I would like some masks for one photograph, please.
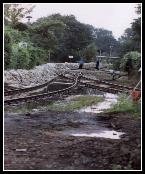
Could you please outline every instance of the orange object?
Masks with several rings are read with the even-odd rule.
[[[132,90],[131,97],[132,95],[132,100],[136,102],[137,101],[139,100],[141,96],[141,92],[136,90],[134,90],[133,92]]]

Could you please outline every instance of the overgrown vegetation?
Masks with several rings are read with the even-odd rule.
[[[121,95],[118,100],[117,104],[116,104],[111,108],[106,111],[107,112],[126,112],[133,113],[131,114],[135,117],[140,117],[141,115],[141,104],[140,102],[136,103],[133,103],[133,101],[129,99],[126,98],[129,97],[125,95]]]
[[[121,61],[120,67],[123,71],[127,71],[129,76],[133,71],[138,71],[139,67],[140,69],[141,63],[141,55],[140,53],[136,51],[131,51],[133,52],[128,52],[128,53],[124,55],[123,59]]]
[[[79,109],[83,108],[81,107],[90,106],[96,104],[99,102],[103,101],[103,98],[98,96],[78,96],[68,102],[66,101],[50,102],[45,101],[40,103],[27,103],[22,106],[17,107],[15,108],[11,108],[11,110],[5,108],[5,112],[9,111],[9,112],[11,111],[19,113],[23,113],[30,112],[34,109],[44,109],[44,108],[49,110],[56,111],[71,111]]]
[[[26,103],[25,103],[22,105],[15,107],[16,106],[12,107],[7,107],[9,108],[5,107],[4,110],[5,108],[5,112],[9,112],[22,113],[32,112],[33,109],[40,109],[46,106],[51,105],[52,105],[53,102],[51,101],[42,101],[40,102]]]
[[[98,103],[99,102],[103,101],[103,98],[102,97],[94,96],[78,96],[80,97],[76,97],[72,100],[67,103],[68,102],[64,103],[55,103],[51,105],[48,106],[48,109],[58,111],[71,111],[80,109],[84,107],[93,105]]]

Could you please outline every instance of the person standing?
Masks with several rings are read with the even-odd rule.
[[[82,57],[79,63],[79,69],[82,69],[84,64],[84,61]]]
[[[99,63],[99,58],[97,58],[96,65],[96,69],[99,70],[99,65],[100,61]]]

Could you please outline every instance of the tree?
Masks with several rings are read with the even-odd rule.
[[[36,46],[41,47],[44,49],[52,49],[52,50],[56,49],[57,45],[57,37],[55,36],[55,32],[57,31],[62,32],[63,28],[64,30],[64,25],[61,21],[46,19],[48,18],[41,18],[38,20],[30,26],[29,31],[30,31],[30,35],[32,42],[34,42]]]
[[[132,22],[131,27],[132,28],[127,28],[124,33],[123,36],[120,37],[119,40],[121,46],[120,47],[120,56],[122,56],[126,53],[132,51],[136,51],[140,52],[141,50],[141,17],[137,18],[139,19],[134,19],[134,22]],[[136,13],[139,15],[141,14],[141,6],[139,3],[137,7]]]
[[[139,16],[136,20],[135,18],[133,23],[132,21],[132,29],[134,34],[133,41],[134,39],[139,46],[138,49],[139,52],[141,48],[141,43],[140,45],[141,41],[141,16],[140,18],[141,12],[141,4],[138,4],[136,8],[137,9],[136,12]]]
[[[95,43],[92,43],[88,45],[85,49],[81,51],[82,56],[84,57],[86,61],[91,62],[89,61],[94,61],[94,59],[96,56],[97,52],[97,48]]]
[[[127,28],[122,36],[118,39],[120,43],[120,52],[119,56],[122,57],[128,52],[137,50],[137,48],[138,46],[133,38],[134,37],[134,33],[132,29],[133,28]]]
[[[118,42],[114,37],[112,33],[112,31],[106,30],[102,28],[96,28],[94,31],[95,42],[97,47],[99,50],[103,50],[104,53],[102,54],[106,55],[110,55],[110,45],[113,49],[112,53],[115,57],[116,56],[118,55],[118,50],[119,44]]]
[[[80,22],[76,20],[75,16],[71,15],[63,16],[59,14],[55,14],[44,18],[41,18],[31,25],[32,29],[32,39],[35,44],[37,44],[37,46],[42,47],[46,49],[50,49],[54,52],[51,55],[52,61],[54,58],[54,61],[63,62],[68,61],[68,55],[73,55],[74,57],[73,61],[76,61],[79,56],[78,51],[78,49],[81,50],[88,46],[93,41],[92,30],[91,32],[92,26],[81,23]],[[53,38],[52,39],[52,40],[49,39]],[[50,38],[47,37],[49,36]]]
[[[36,6],[32,6],[28,8],[24,7],[23,4],[4,4],[4,16],[5,20],[9,21],[14,26],[23,18],[28,14],[30,14],[34,8]]]

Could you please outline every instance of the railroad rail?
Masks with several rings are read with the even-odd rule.
[[[103,70],[104,68],[103,66],[102,69],[101,67],[99,71],[97,70],[95,69],[97,68],[83,68],[80,70],[85,70],[95,72],[106,72],[104,73],[108,74],[112,76],[112,80],[115,80],[121,77],[126,76],[127,76],[127,73],[119,72],[121,71],[109,70]],[[76,71],[81,69],[76,68],[78,69],[74,68],[76,69],[71,69],[69,70]]]
[[[82,75],[80,80],[79,82],[81,84],[85,86],[86,87],[87,87],[100,90],[101,91],[112,93],[130,93],[131,89],[132,90],[134,89],[131,87],[120,85],[112,83],[97,79],[93,79],[86,77]],[[72,80],[75,75],[76,74],[71,73],[73,77],[70,76],[70,72],[69,75],[69,77],[65,75],[67,75],[66,73],[64,74],[60,74],[60,76],[62,76],[71,80]],[[87,80],[87,82],[83,81],[81,81],[81,79],[83,79]],[[107,85],[106,87],[104,86],[102,86],[102,84]],[[136,89],[139,90],[140,92],[140,89]]]
[[[30,96],[18,98],[16,98],[4,100],[4,104],[7,105],[9,105],[13,103],[24,102],[30,101],[32,100],[36,100],[40,99],[45,98],[47,97],[48,99],[53,100],[52,96],[54,96],[58,94],[65,93],[63,92],[68,92],[73,88],[77,86],[79,78],[80,78],[81,74],[79,74],[76,78],[74,84],[69,87],[59,90],[51,92],[41,94]]]
[[[57,76],[55,77],[49,81],[43,84],[37,85],[32,87],[26,88],[17,89],[13,90],[8,90],[4,91],[4,96],[8,96],[16,94],[19,94],[31,91],[37,90],[47,86],[59,77]]]
[[[92,82],[99,84],[97,83],[109,85],[112,87],[115,87],[124,89],[131,90],[133,89],[133,87],[125,86],[126,85],[121,85],[113,83],[98,79],[94,79],[87,77],[82,74],[81,78],[91,81],[94,81]],[[77,75],[71,72],[64,72],[66,73],[58,74],[58,75],[62,76],[60,75],[67,77],[64,75],[67,75],[67,73],[72,76],[73,76]],[[140,91],[139,87],[138,89],[137,87],[136,89]]]
[[[49,92],[46,93],[29,96],[22,97],[10,99],[6,99],[4,102],[5,105],[9,105],[15,103],[24,102],[28,102],[33,100],[37,100],[47,98],[47,100],[55,100],[59,98],[57,96],[61,94],[65,94],[80,84],[82,88],[83,87],[90,88],[99,90],[100,91],[112,93],[116,94],[119,93],[129,93],[134,89],[131,87],[125,86],[116,84],[101,80],[97,79],[93,79],[85,76],[80,72],[80,73],[65,72],[63,73],[56,74],[59,75],[50,81],[49,82],[50,83],[57,79],[57,78],[59,79],[60,77],[64,79],[74,81],[74,83],[70,86],[66,88],[60,90]],[[38,89],[44,85],[43,83],[42,85],[36,86],[26,89],[15,90],[10,91],[10,96],[11,95],[16,93],[16,91],[19,92],[29,92],[29,91]],[[48,81],[45,85],[47,84],[48,86]],[[12,94],[11,92],[15,91]],[[136,89],[139,90],[140,92],[140,89]]]

